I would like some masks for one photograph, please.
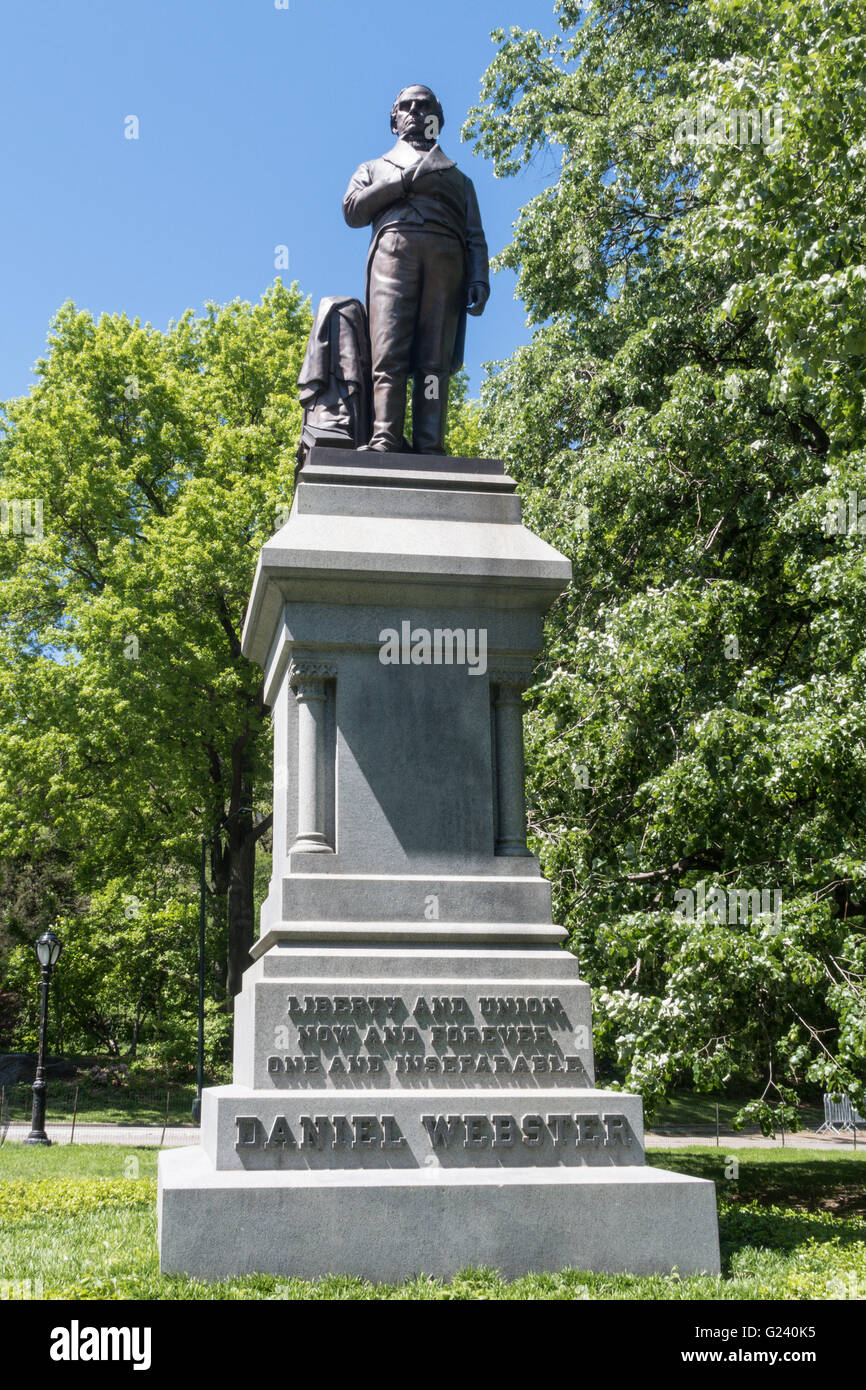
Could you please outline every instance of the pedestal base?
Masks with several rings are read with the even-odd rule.
[[[720,1270],[714,1183],[652,1168],[421,1169],[417,1170],[217,1172],[201,1148],[161,1152],[159,1163],[159,1234],[162,1271],[214,1279],[256,1273],[313,1278],[339,1273],[380,1282],[398,1282],[421,1272],[446,1279],[467,1266],[489,1266],[510,1278],[529,1272],[576,1268],[598,1272],[717,1274]]]

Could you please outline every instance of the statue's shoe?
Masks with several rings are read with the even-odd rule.
[[[377,452],[386,453],[390,452],[399,453],[408,453],[412,451],[408,442],[404,437],[400,444],[395,444],[373,441],[366,445],[358,447],[358,452]]]

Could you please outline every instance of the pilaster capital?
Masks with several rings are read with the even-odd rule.
[[[306,694],[314,695],[322,695],[325,682],[335,678],[337,674],[337,667],[334,663],[311,661],[294,662],[290,664],[289,677],[289,684],[298,699]]]
[[[524,667],[520,668],[508,667],[495,667],[487,671],[491,685],[498,687],[501,694],[504,698],[515,698],[532,683],[533,673],[531,669]]]

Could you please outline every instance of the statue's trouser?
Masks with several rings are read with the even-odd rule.
[[[416,453],[443,453],[449,380],[465,290],[464,248],[458,238],[421,229],[396,229],[383,233],[371,262],[369,285],[369,320],[372,358],[374,426],[370,444],[372,448],[399,451],[403,446],[407,378],[413,374],[413,446]]]

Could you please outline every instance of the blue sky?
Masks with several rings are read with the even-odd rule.
[[[54,312],[68,298],[94,313],[122,311],[162,329],[188,307],[199,310],[206,300],[257,299],[278,273],[316,300],[327,294],[363,295],[363,269],[369,232],[346,228],[339,205],[356,164],[389,148],[388,111],[398,88],[417,81],[434,87],[446,110],[442,146],[475,181],[491,253],[507,244],[518,209],[553,177],[552,169],[531,168],[517,179],[496,181],[490,166],[459,141],[459,128],[479,92],[480,77],[495,52],[489,30],[512,25],[554,32],[553,0],[441,0],[436,4],[398,4],[388,0],[289,0],[289,9],[276,9],[275,0],[10,0],[4,11],[0,126],[4,159],[4,215],[0,221],[0,264],[3,268],[0,401],[27,391]],[[506,356],[529,336],[510,272],[493,280],[493,294],[483,319],[470,319],[467,358],[474,393],[482,380],[481,362]],[[289,272],[274,269],[274,247],[289,247]],[[139,119],[139,140],[124,139],[125,118]]]

